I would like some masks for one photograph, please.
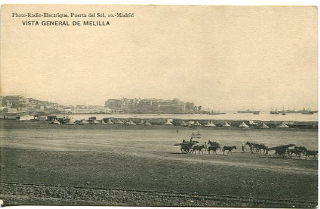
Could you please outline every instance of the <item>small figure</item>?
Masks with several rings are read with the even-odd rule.
[[[246,144],[242,143],[242,152],[245,152],[245,145]]]

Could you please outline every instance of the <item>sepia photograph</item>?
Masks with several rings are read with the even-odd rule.
[[[0,199],[4,206],[31,205],[71,206],[208,207],[265,208],[314,208],[318,206],[318,8],[314,6],[270,6],[148,5],[78,5],[2,4],[1,9],[0,116]]]

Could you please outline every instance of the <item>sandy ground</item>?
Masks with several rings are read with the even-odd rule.
[[[317,206],[318,174],[318,159],[278,158],[271,154],[267,156],[260,154],[241,153],[238,149],[230,156],[223,155],[220,151],[218,155],[198,154],[181,154],[178,147],[172,145],[177,142],[177,137],[188,136],[194,130],[182,129],[178,132],[174,129],[138,130],[80,130],[51,129],[38,127],[38,129],[0,129],[0,166],[1,181],[0,186],[0,198],[4,199],[5,205],[34,204],[69,205],[121,205],[144,206],[203,206],[264,207],[313,207]],[[256,141],[261,140],[272,145],[279,143],[279,139],[289,143],[292,139],[296,143],[305,144],[316,149],[317,139],[317,131],[282,131],[236,130],[220,131],[200,130],[204,136],[218,138],[222,144],[234,144],[239,145],[244,139],[255,137]]]
[[[92,204],[108,205],[171,206],[210,206],[269,207],[314,207],[317,203],[317,160],[300,160],[254,157],[249,154],[236,153],[232,156],[217,156],[202,155],[195,156],[180,154],[167,154],[173,157],[155,157],[151,155],[140,155],[108,152],[42,151],[2,148],[1,153],[1,175],[2,189],[0,193],[0,197],[4,199],[7,205],[18,204],[79,204],[83,205]],[[238,164],[234,157],[243,162]]]

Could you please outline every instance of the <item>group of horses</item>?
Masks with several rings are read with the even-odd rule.
[[[301,158],[303,156],[305,156],[305,158],[309,158],[311,157],[316,158],[318,154],[318,151],[314,150],[309,150],[305,147],[301,146],[296,146],[295,144],[291,144],[281,145],[273,147],[269,147],[263,144],[259,143],[250,142],[246,142],[246,145],[249,146],[251,153],[262,153],[266,155],[270,153],[268,152],[273,150],[275,155],[283,157],[288,157],[292,158],[293,156]]]
[[[205,150],[209,153],[207,154],[211,154],[211,151],[216,154],[217,154],[217,150],[219,149],[223,150],[222,151],[224,156],[226,151],[228,156],[231,153],[232,156],[232,150],[237,148],[235,147],[237,146],[223,146],[222,149],[221,148],[220,144],[217,142],[209,140],[208,142],[202,145],[198,145],[199,142],[194,140],[190,139],[190,141],[185,141],[184,139],[182,143],[180,143],[180,148],[181,152],[188,153],[197,154],[197,150],[199,154],[203,154],[203,150]]]
[[[274,155],[283,157],[288,157],[292,158],[293,156],[301,158],[304,155],[306,159],[311,157],[316,158],[319,152],[314,150],[309,150],[302,146],[297,146],[293,144],[282,145],[273,147],[269,147],[261,143],[249,142],[244,143],[246,144],[242,144],[242,152],[245,152],[245,146],[248,146],[252,154],[257,153],[268,155],[270,151],[274,151]],[[181,152],[188,153],[197,154],[203,154],[204,149],[208,154],[215,153],[217,156],[217,150],[221,150],[223,153],[223,155],[227,154],[227,155],[231,154],[232,156],[232,151],[238,147],[234,146],[223,146],[221,147],[219,143],[215,141],[210,140],[204,144],[200,145],[198,144],[199,142],[194,140],[193,141],[191,137],[190,141],[183,140],[183,142],[179,143]]]

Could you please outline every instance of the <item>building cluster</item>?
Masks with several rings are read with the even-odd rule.
[[[0,96],[0,113],[17,114],[42,115],[41,114],[45,115],[54,114],[74,114],[97,113],[106,113],[106,108],[101,105],[93,105],[89,106],[83,105],[59,105],[61,104],[51,102],[38,100],[33,98],[28,98],[21,96]]]
[[[181,101],[178,99],[165,100],[161,99],[129,99],[125,98],[117,99],[109,99],[106,101],[104,106],[100,105],[60,105],[60,104],[26,97],[17,95],[19,96],[0,96],[0,113],[3,114],[37,115],[72,114],[91,114],[110,113],[145,114],[184,114],[203,113],[201,106],[195,106],[194,103]]]
[[[109,109],[110,112],[115,113],[142,113],[149,114],[147,113],[164,114],[183,114],[201,112],[201,106],[195,106],[194,103],[181,101],[178,99],[167,100],[157,99],[138,99],[136,98],[132,99],[122,98],[120,99],[108,99],[105,103],[105,107]]]

